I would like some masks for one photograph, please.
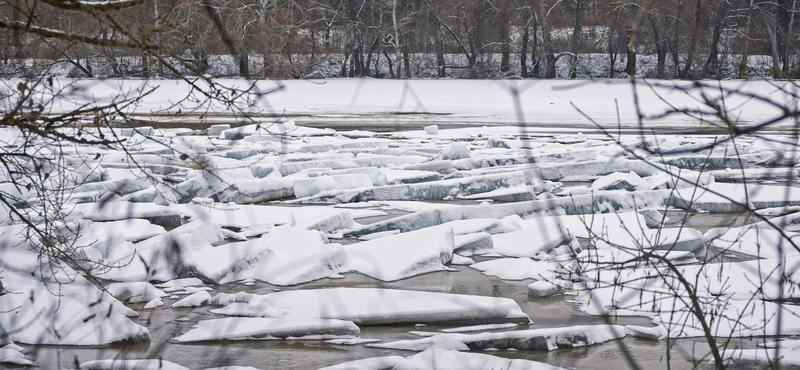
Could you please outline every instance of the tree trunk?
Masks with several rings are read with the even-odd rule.
[[[721,80],[722,75],[719,75],[719,59],[718,55],[719,51],[719,43],[723,26],[728,12],[728,2],[722,0],[716,14],[712,36],[709,55],[704,66],[703,73],[704,78],[708,77],[712,69],[717,72],[717,78]]]
[[[651,20],[655,46],[657,55],[657,59],[656,78],[664,78],[665,70],[665,65],[667,48],[667,44],[666,40],[663,36],[656,21],[656,17],[651,15]]]
[[[754,5],[754,0],[750,0],[749,9],[748,7],[746,26],[744,33],[741,38],[743,45],[743,50],[741,54],[741,58],[739,69],[738,78],[740,79],[744,78],[748,64],[749,50],[749,43],[750,33],[752,18],[752,12]]]
[[[405,77],[410,79],[412,77],[411,73],[410,64],[409,52],[408,47],[408,43],[404,43],[402,52],[403,58],[403,62],[404,66],[403,67],[405,75]]]
[[[702,0],[697,0],[695,7],[695,14],[690,41],[686,64],[680,78],[684,79],[688,78],[690,70],[691,70],[696,46],[701,15],[702,5]]]
[[[608,44],[609,64],[609,78],[615,78],[615,73],[617,54],[617,50],[616,46],[614,42],[614,37],[619,14],[618,10],[613,10],[612,23],[610,28],[609,26]]]
[[[637,22],[636,18],[639,11],[639,6],[629,6],[629,10],[626,34],[626,66],[625,71],[630,77],[634,77],[636,74],[636,36]]]
[[[437,21],[436,25],[435,36],[436,62],[437,64],[437,76],[441,78],[446,77],[445,64],[442,41],[441,31],[441,27]]]
[[[578,61],[578,56],[580,49],[580,43],[582,35],[583,11],[585,0],[576,0],[575,21],[573,27],[571,50],[572,55],[571,59],[569,77],[570,79],[574,79],[576,76]]]
[[[501,44],[501,64],[500,68],[502,73],[507,74],[510,70],[510,47],[509,28],[508,1],[504,1],[502,6],[499,29]]]
[[[542,14],[541,23],[543,50],[543,55],[542,59],[545,63],[545,79],[551,79],[556,77],[555,59],[549,26],[546,18],[547,10],[546,2],[544,0],[540,2],[540,13]]]
[[[401,78],[401,54],[399,34],[397,20],[397,4],[398,0],[393,0],[392,18],[393,22],[394,34],[394,41],[395,51],[396,59],[395,57],[396,70],[395,74],[396,78]]]
[[[529,28],[530,18],[528,18],[523,28],[523,33],[521,42],[520,61],[520,73],[523,78],[528,78],[527,55],[529,39]]]
[[[243,77],[249,76],[250,75],[249,70],[249,55],[246,53],[244,53],[239,55],[239,75]]]
[[[539,61],[537,57],[538,48],[538,17],[533,13],[533,44],[531,48],[531,62],[533,66],[533,73],[536,78],[540,78],[540,65]]]

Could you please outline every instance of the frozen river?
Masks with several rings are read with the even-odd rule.
[[[800,252],[777,239],[800,240],[800,193],[793,123],[782,121],[758,133],[727,141],[726,134],[755,125],[777,113],[771,105],[734,95],[727,101],[737,122],[732,126],[692,114],[710,108],[672,82],[637,85],[636,105],[631,83],[615,81],[390,81],[346,80],[258,82],[257,89],[276,91],[230,110],[176,111],[175,100],[189,91],[181,81],[148,81],[156,90],[129,112],[137,120],[112,132],[129,139],[115,148],[79,145],[59,153],[74,172],[89,166],[92,179],[67,197],[69,221],[86,233],[83,258],[113,267],[91,276],[111,288],[96,302],[80,294],[65,307],[84,321],[61,317],[42,324],[41,333],[19,325],[19,306],[34,324],[37,314],[52,309],[18,292],[42,292],[48,278],[23,270],[39,262],[34,252],[10,248],[19,226],[10,218],[1,226],[0,275],[9,294],[0,295],[0,323],[23,348],[36,369],[77,368],[89,361],[108,359],[161,359],[193,370],[233,365],[263,369],[313,369],[376,357],[410,358],[430,344],[501,358],[535,361],[565,368],[706,369],[712,352],[686,302],[688,288],[660,275],[666,267],[694,276],[698,296],[713,314],[750,312],[733,325],[715,315],[709,323],[728,348],[754,349],[770,340],[800,333],[797,279],[791,272],[800,265]],[[270,302],[271,297],[299,297],[281,293],[344,291],[345,287],[377,292],[398,291],[441,293],[460,307],[442,309],[437,323],[422,324],[439,306],[403,307],[409,303],[389,297],[372,302],[367,311],[339,312],[303,307],[304,301]],[[354,335],[335,335],[325,326],[310,328],[311,335],[265,337],[263,332],[225,336],[219,332],[204,340],[191,341],[209,320],[236,320],[235,316],[261,317],[258,325],[271,319],[328,320],[325,325],[344,325],[372,343],[344,344],[327,342],[334,337],[353,340]],[[54,111],[67,110],[85,100],[101,101],[114,90],[143,88],[144,81],[75,81],[86,94],[74,101],[57,101]],[[553,328],[546,351],[510,348],[514,332]],[[725,81],[718,84],[719,91],[745,91],[782,101],[773,81]],[[505,322],[506,326],[480,329],[502,339],[473,339],[480,334],[431,336],[459,326]],[[540,298],[530,283],[550,281],[556,292]],[[189,288],[157,284],[185,278],[203,279]],[[35,194],[21,194],[20,208],[38,204]],[[185,308],[170,306],[188,296],[198,298]],[[608,337],[597,333],[600,327],[621,329]],[[789,273],[779,278],[764,272],[788,268]],[[492,297],[484,307],[467,296]],[[65,327],[84,334],[78,338],[61,332]],[[15,132],[3,131],[0,139],[13,141]],[[585,224],[595,213],[603,225]],[[339,302],[342,308],[360,307],[358,302]],[[766,322],[775,316],[786,318],[776,326]],[[578,334],[559,331],[581,324]],[[386,323],[375,319],[376,313],[388,313]],[[621,261],[632,248],[633,264]],[[233,86],[245,86],[243,80],[222,81]],[[683,114],[662,114],[679,106]],[[98,288],[84,278],[93,295]],[[9,269],[11,260],[23,273]]]

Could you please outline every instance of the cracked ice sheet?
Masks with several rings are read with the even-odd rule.
[[[787,274],[800,268],[800,256],[789,256],[784,259],[765,259],[742,262],[681,266],[677,267],[681,274],[693,283],[699,297],[704,303],[705,321],[710,322],[713,335],[720,337],[739,337],[785,335],[800,334],[800,306],[775,303],[776,300],[796,298],[797,278],[789,274],[789,281],[780,284],[781,269],[785,267]],[[701,325],[687,305],[688,295],[678,279],[669,273],[651,268],[642,268],[617,271],[601,270],[597,275],[595,266],[585,265],[590,280],[573,286],[578,294],[576,300],[580,310],[593,315],[615,314],[621,316],[645,316],[668,329],[670,337],[698,337],[704,335]],[[780,310],[783,318],[779,323],[776,316]]]
[[[531,320],[520,308],[516,302],[507,298],[501,298],[403,290],[371,288],[330,288],[326,289],[286,291],[263,295],[241,294],[219,294],[214,301],[227,304],[224,308],[212,309],[211,313],[238,316],[271,317],[300,317],[347,320],[360,325],[374,325],[408,323],[441,323],[454,322],[477,323],[495,323],[504,322],[527,323]]]
[[[340,320],[301,318],[268,318],[232,317],[200,321],[187,332],[172,339],[179,343],[225,340],[248,340],[271,339],[284,339],[288,338],[301,339],[305,337],[317,339],[328,339],[358,336],[361,330],[352,322]]]

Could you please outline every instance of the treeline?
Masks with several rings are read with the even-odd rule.
[[[800,31],[796,25],[797,0],[449,0],[106,0],[3,0],[0,9],[0,71],[8,76],[65,71],[72,77],[139,77],[216,74],[266,78],[296,78],[328,76],[395,78],[434,77],[495,78],[511,77],[530,78],[617,77],[637,75],[660,78],[744,78],[766,75],[778,78],[794,78],[800,75],[800,61],[797,55]]]

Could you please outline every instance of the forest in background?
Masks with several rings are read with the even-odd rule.
[[[166,77],[185,75],[239,76],[250,78],[308,78],[331,77],[420,78],[614,78],[634,75],[652,78],[701,79],[770,77],[795,79],[800,73],[796,0],[463,0],[447,1],[425,0],[127,0],[114,2],[59,0],[3,0],[0,12],[0,74],[9,77],[30,77],[43,74],[81,78]]]

